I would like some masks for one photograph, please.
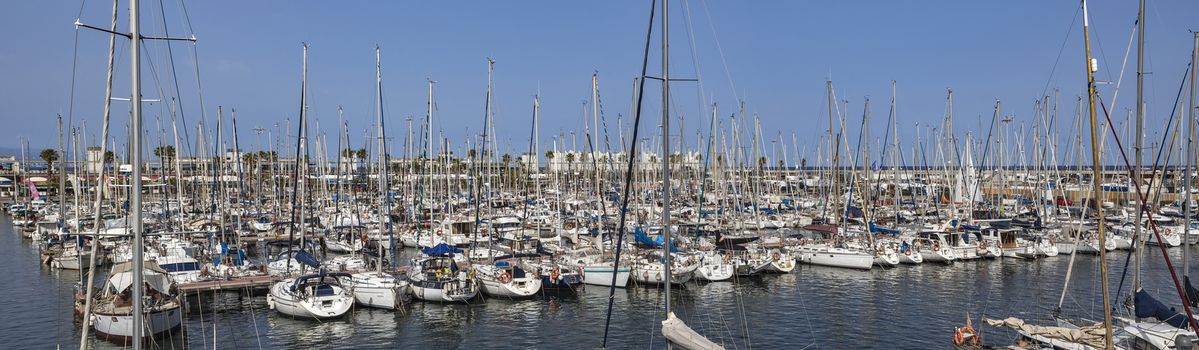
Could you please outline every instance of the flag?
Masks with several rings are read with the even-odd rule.
[[[26,182],[30,191],[32,200],[36,200],[40,199],[40,195],[35,185],[31,180],[27,179],[26,178]]]

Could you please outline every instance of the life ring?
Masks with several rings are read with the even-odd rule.
[[[551,269],[549,277],[550,277],[550,280],[556,283],[560,280],[561,276],[559,268],[555,267],[555,268]]]
[[[979,244],[979,248],[984,250],[987,249],[988,245],[986,240],[981,240]]]
[[[934,244],[932,248],[934,252],[938,252],[940,249],[939,243],[934,243]]]
[[[961,328],[957,328],[955,332],[954,339],[954,344],[958,346],[963,346],[968,343],[977,345],[980,341],[975,335],[975,331],[971,326],[967,325],[967,326]]]
[[[572,230],[575,228],[575,224],[573,222],[569,222],[565,224],[565,229],[568,230]]]
[[[505,271],[498,276],[498,281],[503,284],[507,284],[507,283],[511,282],[512,278],[510,274],[509,273]]]
[[[778,262],[781,258],[781,254],[777,251],[772,254],[772,261]]]
[[[443,234],[443,230],[439,228],[434,231],[434,232],[439,235]]]
[[[911,249],[908,249],[904,251],[904,254],[908,256],[910,256],[912,253]]]

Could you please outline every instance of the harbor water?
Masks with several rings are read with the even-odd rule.
[[[698,332],[730,349],[830,349],[863,348],[926,349],[950,348],[954,327],[964,324],[968,314],[988,344],[1007,345],[1016,341],[1015,332],[983,326],[982,318],[1020,317],[1030,321],[1049,322],[1059,300],[1070,256],[1064,255],[1037,260],[1010,259],[919,265],[861,271],[801,265],[791,273],[704,284],[691,283],[673,292],[672,310]],[[152,347],[170,349],[199,348],[253,348],[572,349],[601,347],[609,289],[589,285],[573,295],[548,295],[526,300],[477,299],[469,303],[443,304],[412,301],[395,311],[358,308],[342,319],[329,321],[290,319],[266,308],[265,293],[235,292],[189,296],[184,328],[163,337]],[[72,295],[81,275],[76,271],[52,270],[39,264],[38,245],[22,239],[7,216],[0,216],[0,269],[5,279],[0,307],[0,336],[8,349],[78,348],[80,328],[72,313]],[[615,290],[608,349],[661,348],[665,345],[659,331],[664,306],[661,288],[633,287]],[[1102,320],[1102,302],[1097,256],[1078,255],[1062,313],[1067,317]],[[1146,289],[1171,306],[1179,304],[1158,247],[1149,247],[1142,275]],[[1108,256],[1113,297],[1124,272],[1127,252],[1117,251]],[[127,348],[123,345],[93,339],[94,349]],[[1120,296],[1117,305],[1129,295],[1130,273]],[[1170,255],[1179,260],[1183,248],[1172,248]]]

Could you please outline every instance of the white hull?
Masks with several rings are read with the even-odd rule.
[[[506,283],[501,283],[496,280],[486,279],[482,279],[483,292],[488,295],[494,297],[523,298],[535,295],[541,288],[542,280],[538,277],[534,276],[529,278],[514,279]]]
[[[122,339],[131,339],[133,335],[133,315],[110,315],[98,313],[93,313],[91,323],[96,332],[106,337]],[[149,312],[143,319],[145,328],[142,336],[149,337],[173,330],[180,327],[182,320],[181,310],[177,307]]]
[[[613,283],[613,274],[616,277],[615,286],[621,288],[625,288],[629,280],[631,269],[627,268],[614,269],[610,266],[606,265],[594,265],[584,267],[583,272],[583,276],[584,284],[602,286],[611,286]]]
[[[952,250],[940,249],[927,249],[919,251],[919,252],[925,262],[951,263],[956,260],[956,256]]]
[[[59,269],[70,270],[86,270],[90,261],[91,253],[83,253],[77,256],[56,256],[51,262],[51,267]]]
[[[478,295],[478,289],[476,284],[471,283],[464,287],[459,287],[461,282],[456,281],[446,282],[441,288],[429,287],[423,286],[419,283],[411,285],[412,294],[415,298],[426,301],[441,302],[446,302],[467,301]],[[449,293],[445,290],[449,288]]]
[[[400,281],[389,275],[379,272],[366,272],[352,275],[350,281],[352,288],[355,301],[360,305],[368,307],[387,309],[397,309],[403,296],[408,293],[409,287],[407,281]]]
[[[801,252],[799,255],[800,262],[815,265],[855,269],[868,270],[873,266],[874,261],[874,257],[869,254],[833,248]]]
[[[656,285],[665,284],[668,282],[666,278],[662,263],[651,263],[635,267],[632,273],[633,280],[641,284]],[[679,285],[684,284],[692,279],[694,270],[672,271],[678,268],[672,267],[671,277],[668,283]]]
[[[896,253],[891,251],[875,253],[874,264],[885,268],[897,266],[901,263],[900,259]]]
[[[281,281],[272,286],[268,300],[268,306],[285,315],[300,318],[315,318],[319,319],[341,317],[351,309],[354,299],[351,294],[340,287],[335,285],[333,295],[301,297],[288,290],[293,283],[288,281]]]
[[[917,251],[909,250],[903,254],[896,255],[899,259],[900,263],[907,264],[920,264],[924,262],[923,255]]]

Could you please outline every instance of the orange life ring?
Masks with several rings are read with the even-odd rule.
[[[905,256],[906,255],[909,256],[913,253],[912,252],[910,248],[904,251]]]
[[[505,271],[498,276],[498,281],[501,283],[506,284],[510,282],[511,282],[512,278],[510,274],[509,273]]]
[[[956,328],[954,336],[954,344],[958,346],[963,346],[968,343],[976,345],[980,343],[979,338],[975,336],[975,331],[971,326],[967,325],[967,326],[960,328]]]
[[[777,262],[778,261],[781,259],[781,254],[777,252],[774,252],[772,255],[772,260]]]
[[[565,229],[568,230],[572,230],[575,228],[575,224],[573,222],[569,222],[565,224]]]
[[[560,280],[561,276],[559,268],[555,267],[550,272],[550,276],[549,276],[551,281],[556,282]]]
[[[938,252],[940,249],[939,243],[935,243],[932,248],[934,252]]]

